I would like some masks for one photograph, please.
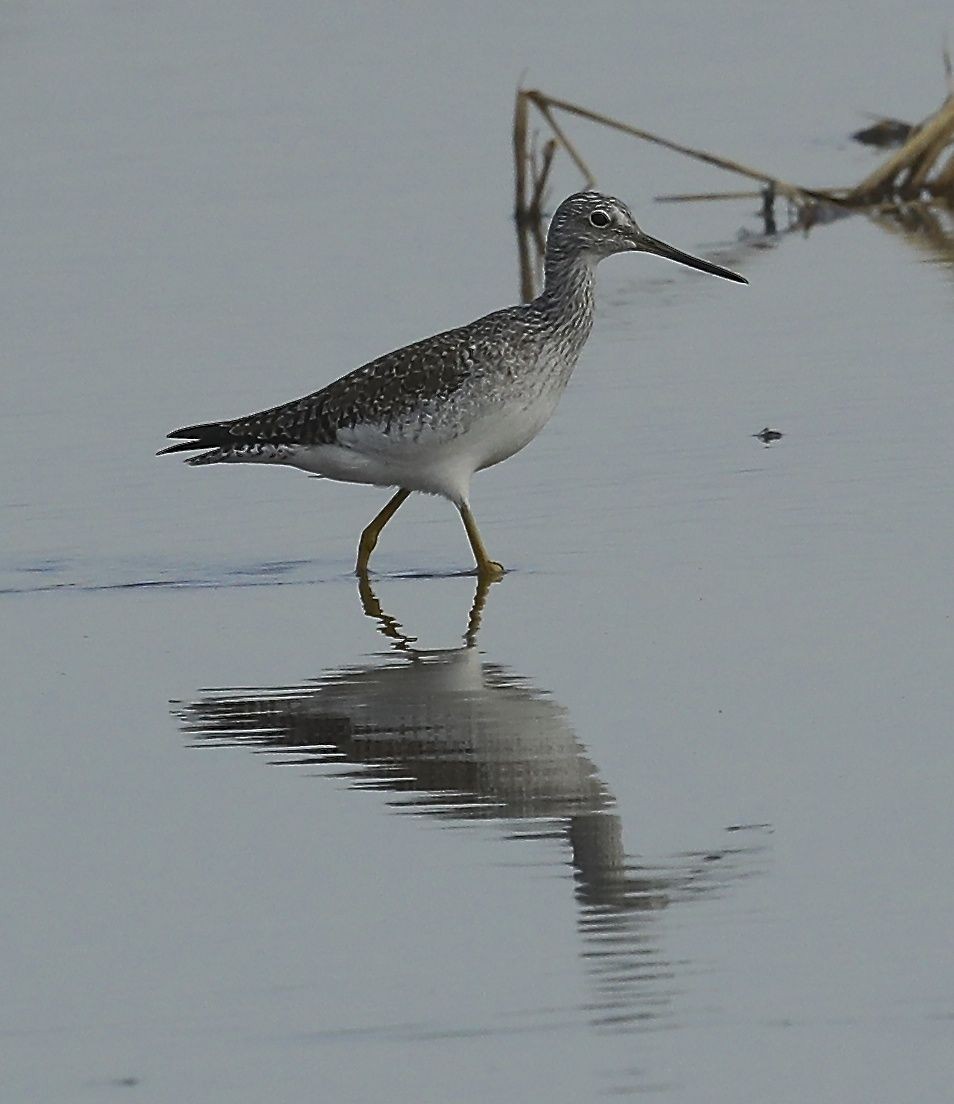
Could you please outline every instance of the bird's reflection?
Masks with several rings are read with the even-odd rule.
[[[566,710],[549,695],[505,667],[485,661],[475,645],[489,586],[479,582],[461,648],[422,650],[397,621],[383,611],[367,577],[358,584],[362,607],[393,647],[369,663],[329,672],[304,685],[272,689],[212,691],[180,710],[181,725],[197,745],[245,746],[270,753],[272,762],[325,767],[357,789],[381,790],[397,810],[456,821],[480,819],[506,821],[509,838],[526,843],[553,838],[564,843],[565,868],[574,880],[583,955],[595,994],[587,1006],[594,1021],[602,1026],[637,1026],[665,1015],[674,986],[673,968],[663,957],[655,915],[661,909],[719,890],[751,868],[754,849],[721,847],[703,855],[685,855],[650,865],[627,854],[613,797],[571,727]]]

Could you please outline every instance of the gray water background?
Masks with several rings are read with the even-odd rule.
[[[2,189],[0,476],[0,639],[6,726],[0,788],[0,1100],[577,1101],[647,1092],[670,1101],[946,1101],[950,1096],[954,991],[952,786],[953,253],[922,232],[892,232],[861,217],[764,242],[754,204],[655,205],[654,194],[737,187],[734,177],[592,127],[570,126],[604,187],[627,199],[648,232],[743,270],[752,286],[742,289],[645,258],[619,257],[600,267],[598,324],[556,418],[530,450],[475,480],[474,506],[491,552],[513,571],[488,594],[476,649],[458,650],[474,594],[465,539],[448,503],[415,498],[387,530],[376,554],[375,596],[425,655],[397,648],[362,611],[351,569],[357,535],[385,495],[275,470],[190,468],[152,455],[173,425],[246,412],[314,389],[373,356],[516,299],[509,125],[517,80],[813,186],[856,182],[876,158],[845,140],[866,109],[919,119],[944,96],[940,56],[948,5],[550,4],[545,7],[393,5],[9,3],[0,8]],[[768,423],[786,435],[770,449],[751,436]],[[564,162],[553,197],[579,186]]]

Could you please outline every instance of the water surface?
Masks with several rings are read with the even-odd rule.
[[[491,553],[512,570],[475,605],[466,539],[446,502],[414,499],[383,534],[370,594],[351,577],[355,540],[385,496],[281,471],[193,469],[152,455],[171,426],[250,410],[312,390],[373,355],[514,300],[518,279],[510,211],[509,116],[517,77],[640,124],[816,185],[857,180],[873,160],[844,141],[865,108],[919,118],[939,99],[941,5],[840,11],[550,6],[546,20],[527,12],[368,6],[349,14],[253,5],[7,6],[0,17],[5,138],[0,596],[8,758],[0,783],[3,880],[0,1093],[4,1100],[217,1100],[576,1101],[646,1092],[671,1101],[943,1101],[949,1097],[952,1005],[952,503],[948,441],[954,413],[951,225],[858,219],[764,239],[752,204],[653,205],[652,194],[735,186],[711,170],[593,131],[576,134],[605,186],[630,200],[647,231],[742,270],[752,285],[741,289],[645,258],[618,257],[600,268],[597,326],[556,418],[530,450],[475,480],[474,506]],[[768,448],[754,435],[768,424],[785,435]],[[578,186],[564,166],[555,187]]]

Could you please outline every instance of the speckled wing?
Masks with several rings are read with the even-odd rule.
[[[424,401],[441,403],[458,390],[483,359],[479,354],[501,334],[502,311],[474,323],[430,337],[375,359],[320,390],[293,401],[236,419],[185,426],[167,434],[180,442],[161,450],[160,455],[180,451],[209,450],[186,460],[193,465],[228,462],[281,460],[283,455],[295,448],[338,443],[338,430],[354,429],[358,424],[374,424],[387,432],[391,422],[418,408]]]

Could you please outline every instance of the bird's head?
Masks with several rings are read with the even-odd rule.
[[[651,253],[710,274],[741,283],[748,283],[745,278],[729,270],[683,252],[647,234],[639,227],[627,205],[617,198],[593,191],[584,191],[570,196],[559,205],[551,221],[547,242],[548,250],[584,253],[597,260],[622,252],[637,251]]]

